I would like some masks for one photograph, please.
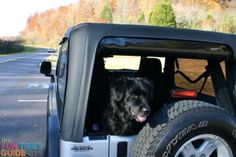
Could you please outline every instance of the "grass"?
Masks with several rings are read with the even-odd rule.
[[[30,46],[26,45],[25,47],[24,45],[22,51],[18,51],[12,52],[14,51],[10,52],[1,52],[0,50],[0,56],[3,56],[12,54],[27,53],[32,53],[37,51],[38,47]]]
[[[24,51],[22,52],[26,53],[30,53],[35,52],[38,48],[37,47],[29,46],[24,46]]]
[[[26,53],[32,53],[36,51],[37,51],[38,47],[30,46],[24,46],[24,47],[23,51],[15,52],[1,53],[0,51],[0,56],[4,56],[12,54]]]

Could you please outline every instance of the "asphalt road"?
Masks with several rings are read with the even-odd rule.
[[[45,77],[39,73],[39,65],[42,60],[49,56],[46,49],[40,49],[34,53],[17,54],[5,56],[0,56],[0,143],[6,141],[10,143],[20,144],[18,143],[39,144],[45,146],[46,132],[46,105],[47,91],[49,80],[49,78]]]

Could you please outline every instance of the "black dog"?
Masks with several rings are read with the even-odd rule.
[[[138,132],[140,127],[143,125],[142,122],[146,121],[147,118],[151,110],[149,103],[151,102],[153,95],[153,86],[151,81],[147,79],[143,78],[120,77],[120,78],[115,79],[111,82],[110,89],[111,94],[110,101],[108,108],[105,113],[104,122],[105,127],[106,131],[112,134],[117,135],[125,135],[134,134]]]

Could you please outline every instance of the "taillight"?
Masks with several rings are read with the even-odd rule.
[[[172,90],[171,95],[172,98],[196,98],[197,96],[197,92],[195,90],[183,89],[175,89],[177,90]]]

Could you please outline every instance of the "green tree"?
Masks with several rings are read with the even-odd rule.
[[[103,7],[101,12],[100,15],[101,18],[111,23],[113,19],[112,14],[112,10],[110,6],[109,7],[109,3],[106,3]]]
[[[144,23],[145,21],[145,17],[144,12],[141,12],[141,13],[138,18],[138,23]]]
[[[149,23],[153,25],[165,26],[172,27],[176,27],[176,24],[175,15],[170,3],[169,0],[162,0],[156,5],[150,15]]]

